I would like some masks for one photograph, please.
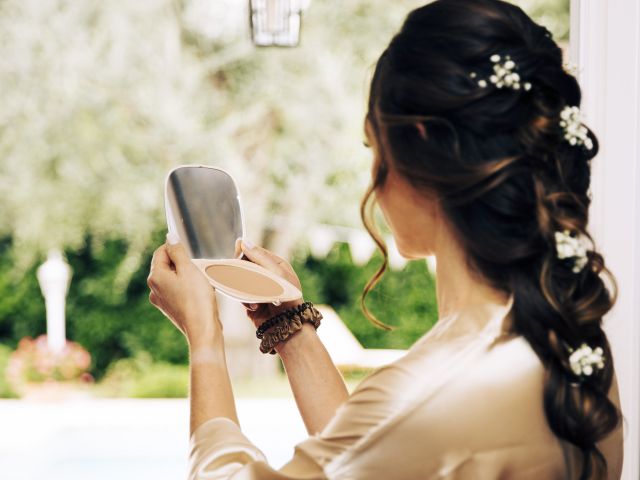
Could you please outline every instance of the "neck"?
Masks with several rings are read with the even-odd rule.
[[[471,272],[465,262],[464,253],[455,239],[449,234],[448,230],[440,229],[440,234],[436,244],[436,294],[439,318],[443,318],[447,316],[456,315],[464,310],[477,306],[489,304],[505,305],[509,299],[508,295],[491,287]],[[483,319],[475,319],[477,323]],[[478,324],[480,329],[483,325]]]

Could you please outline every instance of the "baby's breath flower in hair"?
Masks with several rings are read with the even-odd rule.
[[[587,245],[584,239],[571,236],[570,231],[566,229],[561,232],[559,231],[555,231],[555,236],[557,255],[558,259],[573,258],[574,260],[574,264],[572,270],[575,273],[579,273],[586,264],[588,260],[587,253]]]
[[[521,84],[520,80],[520,75],[514,71],[516,68],[516,63],[511,59],[510,55],[505,55],[505,60],[501,62],[502,56],[499,54],[494,54],[490,56],[490,61],[494,63],[493,68],[494,73],[489,77],[489,81],[497,86],[497,88],[502,88],[504,87],[519,90],[522,84],[523,90],[528,90],[532,87],[530,82],[525,82]],[[486,79],[480,79],[476,81],[480,87],[485,88],[488,84]],[[472,78],[477,78],[477,73],[472,71],[469,76]]]
[[[567,61],[563,63],[563,68],[565,71],[567,73],[574,76],[577,76],[579,72],[579,68],[577,64],[569,61]]]
[[[572,145],[583,145],[586,149],[591,150],[593,147],[592,139],[588,137],[588,130],[582,123],[580,109],[576,106],[572,106],[566,105],[560,114],[561,119],[559,123],[563,129],[565,134],[564,137]]]
[[[603,350],[600,346],[593,349],[585,343],[582,343],[580,347],[574,351],[575,350],[570,349],[569,363],[574,374],[578,376],[589,376],[594,372],[594,367],[601,370],[604,366]]]

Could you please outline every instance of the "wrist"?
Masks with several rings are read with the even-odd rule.
[[[190,355],[198,352],[215,351],[220,351],[224,352],[224,341],[221,335],[200,335],[196,337],[187,337],[187,341]]]
[[[302,298],[294,300],[283,302],[277,306],[271,306],[271,317],[278,315],[288,310],[302,305],[306,301]],[[263,320],[266,321],[267,319]]]
[[[190,323],[185,322],[186,326],[184,333],[190,349],[211,346],[223,346],[224,341],[222,331],[222,324],[216,313],[202,312],[193,315]],[[195,327],[190,330],[187,325],[192,325]]]
[[[319,326],[323,315],[314,307],[312,302],[307,301],[299,304],[295,307],[287,309],[265,321],[256,329],[256,336],[261,340],[259,348],[262,353],[268,353],[273,354],[277,353],[276,346],[289,340],[289,338],[299,333],[305,323],[311,323],[316,330]]]
[[[311,342],[319,340],[313,324],[306,322],[302,324],[302,328],[285,340],[278,343],[273,347],[282,360],[285,361],[289,358],[294,357],[300,353],[308,350],[306,346]]]
[[[207,364],[226,365],[226,361],[224,348],[208,344],[202,344],[195,347],[191,347],[189,350],[189,361],[190,365]]]
[[[290,308],[295,307],[305,302],[304,298],[300,297],[299,299],[292,300],[284,302],[283,302],[279,305],[279,309],[282,311],[286,310]]]
[[[277,306],[270,305],[270,317],[264,318],[254,320],[254,324],[256,328],[259,328],[260,326],[271,318],[272,318],[291,308],[297,307],[305,302],[303,298],[284,302]]]

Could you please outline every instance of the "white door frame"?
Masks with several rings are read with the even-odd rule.
[[[581,108],[585,116],[585,122],[595,133],[600,143],[600,152],[592,161],[592,203],[589,227],[596,243],[596,249],[604,255],[605,263],[615,276],[619,287],[619,297],[613,309],[605,316],[604,326],[612,346],[620,390],[623,413],[626,418],[623,480],[637,480],[640,476],[639,454],[640,450],[640,190],[640,2],[636,0],[571,0],[571,20],[570,61],[578,67],[578,77],[583,93]]]

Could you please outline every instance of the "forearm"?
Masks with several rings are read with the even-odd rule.
[[[283,362],[295,400],[309,435],[321,431],[334,415],[336,410],[348,397],[348,391],[341,375],[335,366],[323,344],[310,323],[304,323],[302,329],[294,334],[284,342],[275,347]]]
[[[227,417],[239,425],[232,388],[227,368],[223,340],[194,343],[190,342],[189,352],[190,356],[190,432],[192,434],[196,428],[209,419],[216,417]]]

